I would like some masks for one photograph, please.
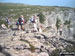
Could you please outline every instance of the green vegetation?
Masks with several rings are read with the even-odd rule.
[[[31,45],[29,41],[21,39],[23,40],[20,41],[27,42],[28,43],[30,47],[30,51],[35,52],[35,48],[32,44]]]
[[[33,52],[35,52],[35,47],[29,43],[30,47],[30,50]]]
[[[0,27],[1,25],[1,24],[5,24],[6,27],[8,27],[8,25],[5,20],[2,20],[1,18],[0,23]],[[14,26],[12,25],[11,24],[9,28],[12,28]]]
[[[16,3],[0,3],[0,19],[7,18],[8,17],[12,17],[12,19],[17,19],[21,14],[25,16],[24,17],[27,21],[31,15],[36,13],[40,13],[40,16],[41,15],[42,15],[41,18],[43,17],[43,15],[41,13],[39,12],[45,12],[49,11],[50,12],[55,10],[55,8],[58,8],[56,7],[58,6],[34,6],[22,4]],[[68,10],[68,8],[60,7],[58,7],[59,8],[61,9],[59,10]],[[41,23],[43,23],[44,19],[43,20],[43,22],[42,20],[43,19],[40,19],[41,21]],[[71,8],[70,7],[70,9],[71,9]]]
[[[75,40],[71,40],[61,39],[68,43],[72,45],[68,45],[63,49],[69,52],[74,51],[75,53]]]
[[[11,24],[9,28],[13,28],[13,24],[12,26]]]
[[[38,15],[41,23],[44,23],[45,19],[45,17],[42,13],[38,13],[40,14]]]
[[[1,25],[1,24],[5,24],[7,28],[8,26],[8,25],[5,20],[0,20],[0,27]]]
[[[29,19],[30,16],[35,13],[39,13],[45,11],[53,11],[54,9],[54,7],[44,6],[34,6],[21,4],[11,3],[0,3],[0,15],[2,18],[11,17],[13,18],[11,19],[17,19],[21,14],[24,15],[25,19]]]
[[[70,27],[71,21],[70,20],[66,20],[64,23],[64,25],[66,25],[69,32],[70,32]]]
[[[64,25],[67,25],[67,28],[70,28],[70,25],[71,21],[70,20],[66,20],[64,23]]]
[[[60,52],[60,50],[58,49],[54,50],[49,56],[59,56]]]
[[[66,46],[65,50],[68,52],[75,52],[75,46],[67,45],[69,46]]]
[[[66,20],[64,23],[64,25],[66,25],[70,24],[70,20]]]
[[[57,30],[59,29],[61,24],[61,20],[57,18],[56,24]]]

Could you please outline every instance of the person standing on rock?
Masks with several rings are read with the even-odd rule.
[[[59,35],[62,36],[62,34],[63,28],[62,30],[63,26],[61,23],[59,30]]]
[[[10,26],[10,19],[8,18],[6,19],[7,27],[8,29]]]
[[[18,29],[19,31],[20,29],[24,30],[24,26],[25,20],[23,15],[22,14],[19,18],[17,23]]]
[[[42,30],[42,25],[40,23],[39,27],[39,31],[41,34]]]
[[[30,20],[32,24],[33,22],[33,25],[34,31],[38,32],[37,22],[38,22],[36,14],[35,16],[34,14]]]
[[[40,23],[40,19],[38,14],[37,16],[37,24],[38,32],[40,32],[41,34],[42,30],[42,24]]]

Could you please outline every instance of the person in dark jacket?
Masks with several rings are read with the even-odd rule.
[[[7,26],[9,29],[10,25],[10,19],[8,18],[7,17],[6,22],[8,26]]]
[[[22,14],[19,18],[17,23],[19,31],[20,29],[24,30],[24,26],[25,20],[23,16]]]

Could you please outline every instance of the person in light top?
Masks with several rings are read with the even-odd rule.
[[[63,26],[61,23],[59,30],[59,35],[62,36],[62,34],[63,28],[62,30]]]
[[[37,32],[42,32],[42,26],[39,19],[39,15],[33,15],[30,20],[30,21],[33,25],[33,30]]]

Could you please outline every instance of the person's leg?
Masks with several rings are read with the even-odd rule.
[[[62,35],[62,31],[60,31],[60,35]]]
[[[22,30],[26,30],[24,28],[24,25],[22,25]]]
[[[24,25],[21,25],[21,29],[24,30],[25,30],[24,27]]]
[[[39,28],[39,32],[42,32],[42,26],[40,24]]]
[[[40,34],[42,31],[42,29],[40,27],[39,30]]]
[[[8,25],[8,29],[10,27],[9,23]]]
[[[18,26],[18,30],[22,29],[21,28],[19,24]]]
[[[8,29],[10,26],[10,22],[8,22]]]
[[[17,29],[19,30],[19,25],[17,25]]]
[[[34,22],[34,30],[38,32],[37,26]]]

